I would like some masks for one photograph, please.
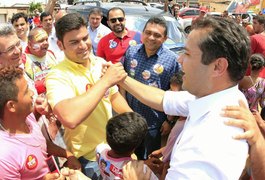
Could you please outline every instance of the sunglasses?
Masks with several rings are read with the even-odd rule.
[[[119,22],[122,22],[126,19],[123,17],[117,17],[119,18],[114,18],[110,19],[111,24],[112,23],[116,23],[117,19]]]

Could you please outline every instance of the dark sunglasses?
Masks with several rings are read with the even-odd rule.
[[[110,19],[111,24],[112,23],[116,23],[117,19],[119,22],[122,22],[126,19],[123,17],[117,17],[119,18],[114,18]]]

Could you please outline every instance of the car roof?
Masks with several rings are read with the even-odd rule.
[[[119,7],[123,9],[125,11],[126,15],[129,14],[138,14],[158,14],[163,12],[162,10],[146,5],[135,4],[135,3],[129,1],[127,2],[110,2],[112,3],[106,2],[103,3],[99,1],[86,1],[84,2],[80,2],[80,4],[77,4],[72,6],[67,9],[70,10],[79,10],[77,11],[83,14],[84,12],[88,10],[96,7],[100,8],[102,10],[103,14],[106,14],[108,10],[112,8],[113,7]]]
[[[185,7],[186,8],[181,8],[180,11],[194,10],[201,10],[199,8],[195,8]]]

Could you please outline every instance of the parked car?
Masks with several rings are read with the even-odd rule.
[[[179,17],[184,18],[182,19],[190,18],[194,18],[198,16],[199,16],[200,10],[201,9],[195,8],[183,8],[179,10]]]
[[[152,2],[148,3],[146,3],[152,7],[158,8],[159,9],[164,10],[164,4]]]
[[[182,52],[184,48],[184,44],[186,40],[186,35],[178,22],[173,16],[168,13],[165,13],[164,11],[157,8],[154,8],[141,1],[131,0],[125,0],[127,1],[121,0],[123,1],[115,1],[110,3],[106,2],[96,1],[86,1],[78,3],[68,8],[66,12],[77,12],[81,14],[86,20],[90,10],[96,7],[101,9],[103,13],[103,18],[102,23],[107,26],[107,12],[110,8],[115,7],[121,7],[125,11],[126,17],[126,27],[131,30],[142,32],[145,24],[150,17],[155,16],[159,16],[165,19],[168,27],[168,38],[164,44],[171,50],[178,54]]]
[[[220,12],[208,12],[207,11],[206,16],[210,16],[221,17],[222,15],[222,13]]]

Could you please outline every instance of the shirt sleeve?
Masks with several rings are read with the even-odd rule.
[[[2,178],[5,179],[21,179],[20,172],[19,174],[18,168],[15,167],[14,164],[12,164],[9,162],[3,159],[0,159],[0,170],[1,168],[0,174],[1,180]]]
[[[163,102],[163,108],[164,112],[168,115],[178,116],[182,116],[187,117],[189,112],[188,109],[188,103],[191,101],[195,100],[195,96],[194,96],[186,91],[177,91],[179,92],[171,91],[166,91],[164,95]]]
[[[254,36],[250,36],[251,48],[251,52],[252,54],[256,51],[257,43],[255,38],[252,37]]]
[[[102,57],[100,58],[106,59],[106,55],[105,57],[103,42],[104,38],[103,38],[99,41],[97,49],[97,56]]]
[[[65,99],[71,98],[76,96],[75,89],[75,88],[71,86],[72,83],[68,77],[59,70],[57,69],[52,69],[54,70],[50,71],[46,78],[46,82],[47,94],[48,101],[52,108],[53,109],[56,104]]]

